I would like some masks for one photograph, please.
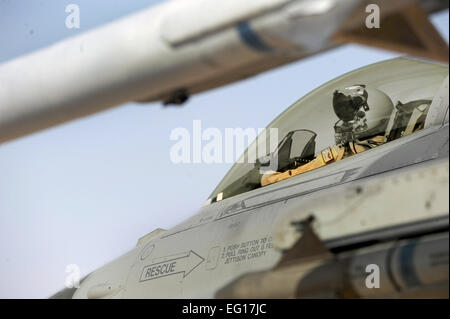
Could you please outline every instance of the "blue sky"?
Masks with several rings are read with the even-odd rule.
[[[198,211],[200,207],[230,167],[230,164],[197,164],[175,165],[170,162],[170,149],[175,143],[169,139],[171,130],[177,127],[192,128],[192,120],[201,119],[203,127],[231,128],[264,127],[276,116],[297,99],[330,79],[362,66],[397,56],[395,53],[354,45],[349,45],[263,74],[254,78],[195,96],[183,108],[164,108],[158,103],[142,105],[130,103],[93,116],[66,124],[13,141],[0,146],[0,298],[45,298],[63,287],[66,275],[65,270],[67,264],[79,264],[82,274],[86,274],[133,248],[138,238],[157,228],[170,228]],[[52,1],[0,0],[0,63],[49,45],[64,38],[75,35],[161,1],[139,0],[102,0]],[[81,28],[77,30],[65,28],[65,6],[70,3],[77,3],[81,10]],[[432,20],[448,42],[448,11],[433,16]]]

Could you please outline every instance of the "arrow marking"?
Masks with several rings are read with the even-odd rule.
[[[204,261],[204,258],[199,255],[191,250],[182,256],[154,263],[150,265],[145,266],[142,271],[139,282],[156,279],[168,276],[182,273],[184,278],[187,276]]]

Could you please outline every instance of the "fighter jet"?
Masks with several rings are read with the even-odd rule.
[[[448,298],[449,268],[448,258],[449,192],[449,132],[448,128],[449,94],[448,66],[405,58],[397,58],[358,69],[328,82],[297,101],[273,121],[229,171],[197,214],[170,230],[158,229],[141,238],[133,250],[85,277],[79,289],[65,289],[53,297],[94,298],[395,298],[429,297]],[[252,154],[271,140],[270,132],[277,132],[279,142],[274,151],[254,160]]]
[[[301,98],[273,121],[229,171],[196,215],[169,230],[157,229],[141,238],[133,250],[86,276],[78,289],[65,289],[52,296],[58,298],[281,298],[448,297],[448,65],[407,58],[398,58],[365,67],[336,78]],[[190,95],[224,85],[349,42],[356,42],[395,50],[448,63],[448,47],[426,18],[428,13],[449,6],[445,1],[372,1],[380,4],[383,29],[368,29],[365,23],[367,2],[356,0],[270,0],[240,1],[184,0],[168,2],[37,52],[0,65],[0,143],[61,123],[88,115],[128,101],[162,101],[166,104],[183,104]]]

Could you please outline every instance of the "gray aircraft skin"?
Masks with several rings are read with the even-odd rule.
[[[241,177],[241,167],[255,164],[236,164],[196,215],[170,230],[158,229],[141,238],[133,250],[86,276],[78,289],[63,289],[54,298],[231,298],[348,297],[448,297],[448,213],[448,158],[449,152],[448,103],[448,66],[404,58],[398,58],[368,66],[349,73],[329,82],[302,98],[278,117],[268,128],[278,128],[280,142],[291,130],[307,130],[316,133],[313,150],[307,164],[296,164],[284,169],[261,173],[260,178],[278,179],[263,186],[247,186],[234,182]],[[366,102],[356,108],[358,120],[349,120],[355,129],[356,121],[364,120],[363,126],[370,130],[373,120],[382,123],[382,132],[371,133],[371,144],[375,143],[376,135],[383,137],[383,142],[337,160],[337,155],[347,141],[337,133],[346,124],[338,125],[338,92],[347,92],[347,97],[365,97]],[[366,285],[367,266],[374,264],[380,268],[380,287],[373,289]],[[410,110],[403,127],[397,127],[400,109],[405,110],[408,106]],[[312,165],[320,159],[325,161],[311,170],[299,172],[306,165]],[[373,118],[377,108],[389,111],[382,122],[379,114]],[[335,159],[327,162],[323,154],[329,154]],[[364,137],[358,132],[360,146],[369,144],[360,143]],[[286,171],[292,176],[285,179]],[[377,93],[381,99],[373,100]]]

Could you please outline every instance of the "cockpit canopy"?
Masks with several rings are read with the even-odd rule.
[[[448,67],[404,58],[399,58],[375,64],[350,72],[327,83],[306,95],[291,106],[275,119],[258,137],[226,175],[211,195],[207,202],[209,204],[307,172],[371,149],[422,129],[433,98],[448,75]],[[259,157],[253,162],[244,159],[256,158],[249,153],[269,149],[274,138],[277,142],[268,154]]]

